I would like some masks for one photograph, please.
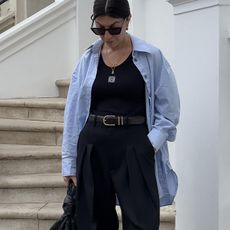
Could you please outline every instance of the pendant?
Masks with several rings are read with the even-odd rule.
[[[108,83],[115,83],[116,78],[113,74],[112,76],[109,76],[108,79]]]

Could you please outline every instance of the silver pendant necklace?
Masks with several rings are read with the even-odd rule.
[[[116,79],[116,77],[114,73],[115,71],[115,66],[110,68],[112,69],[110,70],[112,70],[110,75],[108,77],[108,83],[115,83]]]

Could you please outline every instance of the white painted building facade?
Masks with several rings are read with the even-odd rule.
[[[171,64],[176,76],[181,99],[181,119],[178,128],[178,137],[175,145],[171,145],[171,157],[179,178],[179,188],[176,200],[176,230],[228,230],[230,225],[230,181],[228,177],[230,173],[230,151],[228,147],[230,124],[229,118],[230,110],[230,63],[230,0],[168,0],[130,0],[132,12],[132,22],[129,31],[134,34],[159,47]],[[46,8],[20,23],[10,30],[0,34],[0,98],[46,96],[57,96],[57,90],[54,83],[56,79],[70,78],[75,65],[84,49],[96,38],[89,29],[93,0],[59,0]]]

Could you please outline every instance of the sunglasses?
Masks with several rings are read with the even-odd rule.
[[[104,35],[107,30],[111,35],[119,35],[121,33],[122,27],[118,27],[110,28],[107,29],[103,28],[91,27],[91,31],[92,30],[94,34],[99,35]]]
[[[121,27],[112,27],[105,29],[107,28],[97,27],[92,27],[94,22],[93,20],[92,24],[91,29],[92,30],[94,34],[99,35],[104,35],[107,30],[111,35],[119,35],[121,32],[123,25],[125,21],[125,19]]]

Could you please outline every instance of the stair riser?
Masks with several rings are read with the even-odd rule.
[[[63,122],[64,111],[63,109],[59,109],[39,108],[33,108],[13,107],[1,107],[0,114],[0,118],[17,119],[31,120],[46,121],[52,121]]]
[[[38,230],[45,230],[50,229],[50,227],[54,224],[56,220],[39,220],[39,226]]]
[[[12,188],[4,189],[0,189],[0,203],[19,203],[48,202],[59,203],[57,202],[63,201],[64,198],[66,193],[66,188],[62,187],[64,188],[20,188],[10,189]]]
[[[160,222],[160,226],[159,230],[175,230],[175,224],[172,222],[168,222],[162,221]],[[124,229],[122,227],[122,222],[121,215],[120,217],[118,213],[119,219],[119,224],[120,222],[119,229],[120,230]]]
[[[46,229],[39,228],[39,221],[35,219],[0,219],[0,230],[39,230],[44,230]]]
[[[46,230],[50,228],[56,221],[57,220],[40,220],[39,223],[39,230]],[[119,229],[120,230],[122,230],[122,225],[120,222]]]
[[[175,225],[172,223],[167,223],[161,222],[161,224],[159,230],[175,230]],[[120,223],[119,230],[120,230],[124,229],[122,227],[122,223]]]
[[[161,222],[160,226],[160,230],[175,230],[175,224],[171,222]]]
[[[61,160],[59,159],[19,159],[15,160],[0,160],[0,175],[16,175],[27,174],[46,173],[57,173],[61,172]]]
[[[4,230],[8,229],[13,230],[25,229],[36,230],[46,230],[50,228],[54,223],[57,220],[42,220],[24,219],[0,219],[0,230]],[[166,223],[162,222],[160,228],[160,230],[175,230],[175,225],[172,223]],[[122,226],[120,222],[120,225],[119,230],[122,230]]]
[[[50,229],[50,228],[56,220],[48,220],[24,219],[0,219],[0,230],[45,230]]]
[[[61,145],[62,141],[62,133],[58,132],[35,132],[29,131],[25,132],[17,131],[0,131],[0,143],[3,144],[16,144],[35,145],[49,145],[47,146]]]

